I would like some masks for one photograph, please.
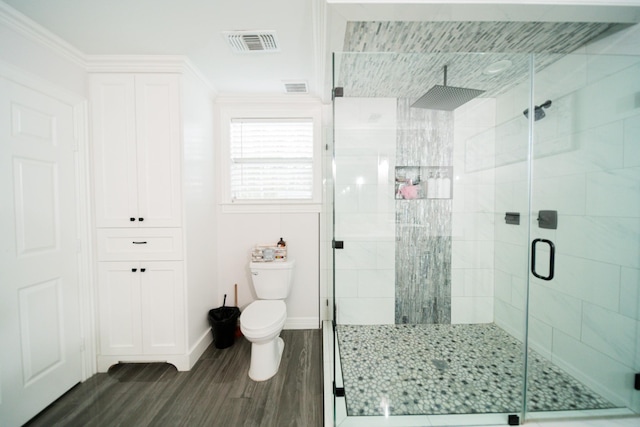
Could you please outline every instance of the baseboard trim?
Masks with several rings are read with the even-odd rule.
[[[191,369],[199,359],[213,341],[213,337],[211,332],[211,328],[207,328],[206,332],[202,335],[195,345],[191,347],[188,355],[189,361],[189,369]]]
[[[311,329],[320,329],[320,322],[319,317],[288,317],[285,323],[284,329],[292,330]]]

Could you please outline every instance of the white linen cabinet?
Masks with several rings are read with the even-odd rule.
[[[99,372],[106,372],[110,366],[119,362],[146,362],[155,361],[172,363],[180,370],[189,370],[211,340],[207,337],[206,310],[189,316],[187,298],[190,292],[197,297],[203,293],[188,287],[201,286],[194,280],[187,283],[186,262],[188,252],[184,244],[186,226],[183,222],[184,201],[182,171],[183,138],[181,100],[181,75],[177,73],[99,73],[90,75],[91,124],[97,259],[97,366]],[[197,339],[188,340],[189,330],[198,332]],[[195,261],[191,268],[198,269]]]
[[[114,74],[91,75],[91,95],[94,156],[95,160],[95,188],[97,196],[95,201],[96,223],[97,227],[181,227],[180,180],[180,113],[179,74]]]

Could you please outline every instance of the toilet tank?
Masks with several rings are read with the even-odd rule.
[[[251,262],[250,267],[251,275],[254,289],[258,298],[268,300],[282,300],[287,297],[291,288],[295,262],[292,258],[286,261],[262,262]]]

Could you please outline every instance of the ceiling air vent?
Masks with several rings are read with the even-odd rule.
[[[284,87],[286,93],[308,93],[307,83],[304,81],[283,81]]]
[[[230,32],[222,32],[234,52],[242,53],[259,52],[275,52],[280,50],[277,41],[275,31],[234,31]]]

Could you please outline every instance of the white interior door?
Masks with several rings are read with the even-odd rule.
[[[28,420],[81,380],[82,373],[78,270],[78,237],[76,211],[76,169],[74,155],[74,118],[72,106],[0,77],[0,341],[0,425],[8,427],[20,425]]]

